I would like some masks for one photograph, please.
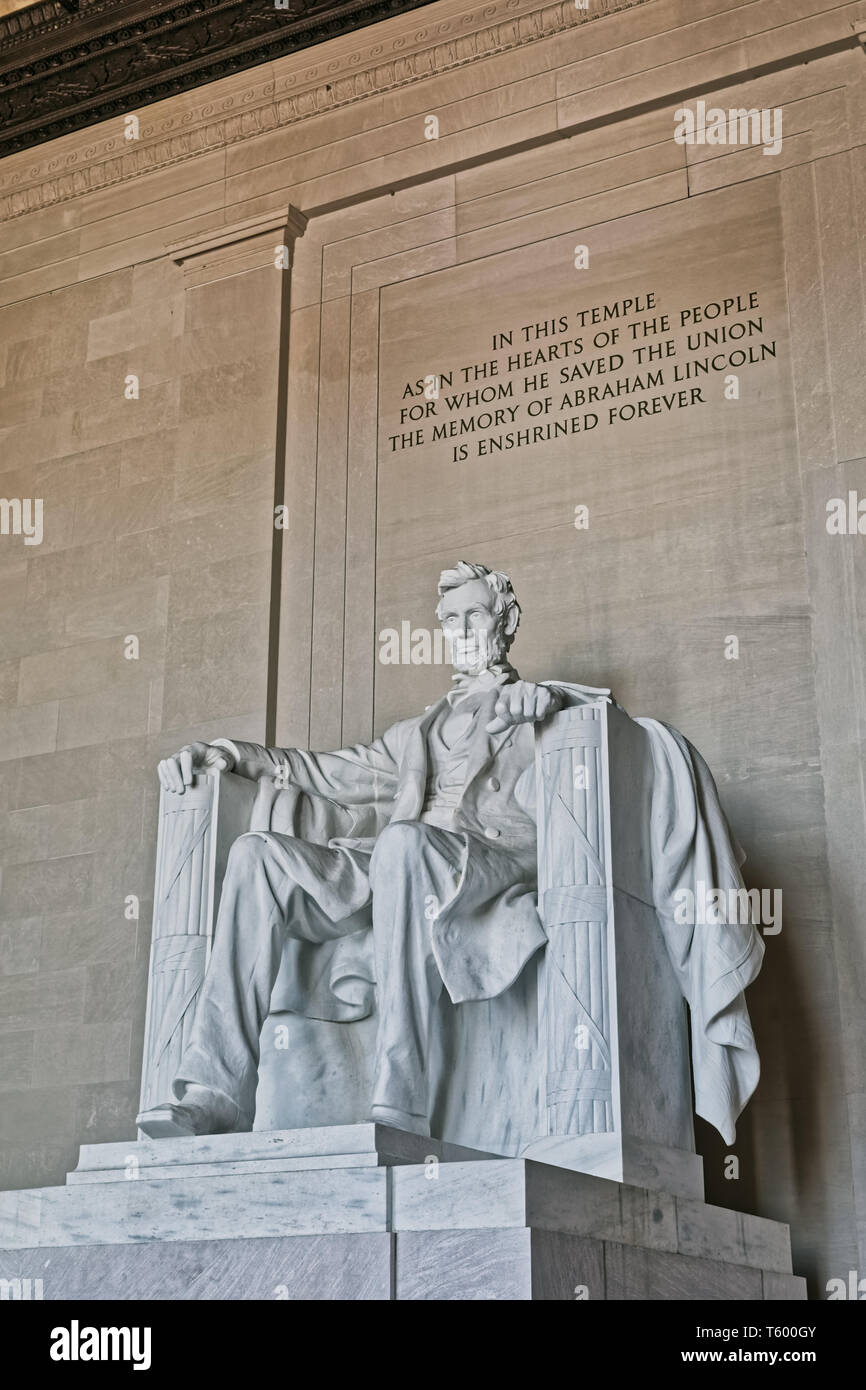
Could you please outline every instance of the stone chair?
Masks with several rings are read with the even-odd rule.
[[[443,991],[434,1041],[432,1132],[435,1138],[489,1153],[527,1157],[669,1193],[703,1198],[702,1163],[694,1151],[687,1012],[653,908],[650,821],[653,763],[647,732],[603,694],[554,716],[536,731],[539,911],[549,940],[510,989],[494,1000],[453,1005]],[[209,953],[227,852],[236,836],[252,828],[303,832],[303,807],[297,795],[224,773],[199,777],[183,795],[162,791],[141,1110],[168,1100]],[[351,1023],[306,1017],[290,1010],[292,942],[288,945],[262,1034],[255,1129],[270,1131],[366,1122],[376,1021],[373,990],[371,1012]],[[334,834],[346,834],[346,808],[334,807]]]

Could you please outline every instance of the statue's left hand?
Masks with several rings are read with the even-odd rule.
[[[521,722],[538,722],[561,709],[563,702],[560,694],[546,686],[537,685],[529,681],[519,680],[503,687],[495,706],[494,717],[486,726],[488,733],[498,733]]]

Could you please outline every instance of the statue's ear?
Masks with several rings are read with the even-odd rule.
[[[520,614],[516,605],[510,608],[505,614],[503,622],[503,631],[506,636],[513,636],[518,626]]]

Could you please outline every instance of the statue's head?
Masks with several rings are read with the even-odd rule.
[[[513,640],[519,623],[521,611],[508,576],[484,565],[461,561],[453,568],[444,570],[440,575],[438,590],[440,597],[436,612],[449,647],[451,661],[456,671],[472,675],[504,660]]]

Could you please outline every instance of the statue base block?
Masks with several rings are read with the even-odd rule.
[[[793,1275],[787,1225],[532,1160],[491,1157],[379,1125],[364,1124],[84,1147],[66,1186],[0,1193],[0,1279],[41,1279],[44,1299],[524,1300],[806,1299],[805,1281]]]

